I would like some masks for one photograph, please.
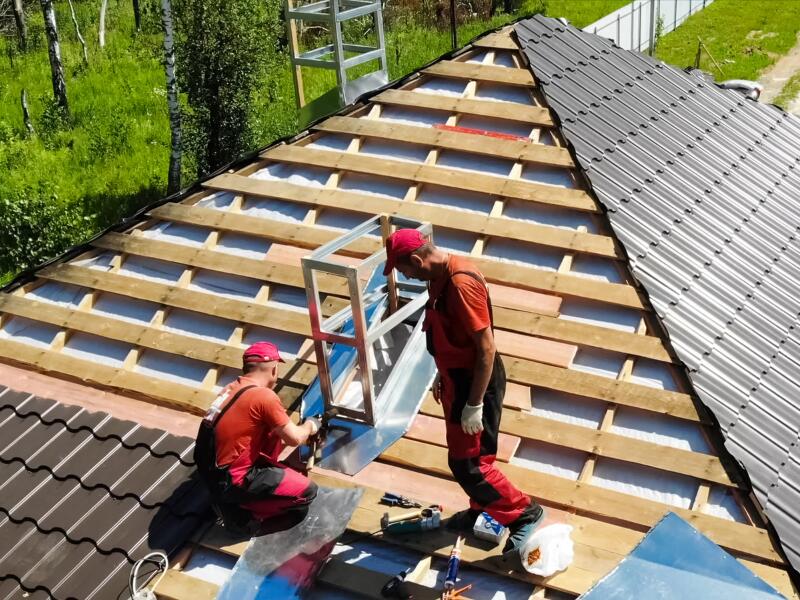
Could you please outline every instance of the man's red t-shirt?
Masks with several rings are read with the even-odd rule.
[[[269,388],[258,386],[245,391],[218,422],[215,428],[217,459],[218,466],[234,465],[237,471],[247,470],[262,455],[276,462],[283,446],[280,438],[272,431],[277,427],[282,427],[288,422],[289,418],[277,395]],[[243,387],[254,385],[254,381],[245,376],[241,376],[229,385],[220,393],[227,393],[229,400]]]
[[[449,318],[446,322],[445,334],[450,344],[457,347],[475,351],[474,334],[491,326],[488,291],[484,283],[473,276],[457,272],[470,272],[476,274],[482,279],[480,272],[474,264],[464,257],[451,255],[446,267],[447,276],[430,282],[430,298],[438,298],[444,287],[446,313]]]

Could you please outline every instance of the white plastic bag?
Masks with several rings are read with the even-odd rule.
[[[573,543],[570,537],[573,527],[562,523],[556,523],[542,528],[534,532],[520,551],[520,558],[523,566],[528,572],[541,576],[546,577],[565,569],[571,564],[574,555],[573,548]],[[530,565],[528,556],[534,553],[531,559],[536,558]],[[538,548],[538,559],[535,553]]]

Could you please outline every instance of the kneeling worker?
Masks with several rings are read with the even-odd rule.
[[[509,529],[509,537],[503,553],[519,549],[543,519],[543,510],[540,505],[516,488],[495,465],[499,427],[506,382],[504,367],[495,346],[491,303],[485,281],[476,267],[465,258],[447,253],[431,244],[416,229],[399,229],[386,240],[387,259],[384,274],[388,275],[394,267],[406,277],[428,282],[429,298],[424,318],[428,350],[434,358],[438,372],[434,387],[434,396],[442,405],[445,419],[449,466],[455,478],[470,498],[470,508],[457,513],[447,521],[450,529],[470,531],[482,510]]]
[[[277,461],[285,445],[295,446],[303,444],[319,430],[319,422],[311,418],[299,426],[291,421],[273,389],[278,381],[278,363],[283,361],[276,346],[269,342],[258,342],[245,350],[243,356],[243,375],[226,387],[215,400],[200,425],[195,450],[195,461],[201,476],[209,487],[213,501],[219,507],[227,526],[242,529],[250,517],[257,523],[281,514],[301,521],[317,492],[317,486],[305,476]],[[236,510],[237,506],[246,511]]]

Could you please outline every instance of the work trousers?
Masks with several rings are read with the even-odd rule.
[[[495,464],[499,429],[506,384],[505,370],[500,357],[496,356],[491,379],[483,399],[483,429],[481,433],[471,435],[464,432],[461,425],[462,413],[468,399],[473,377],[473,370],[460,368],[440,370],[442,386],[441,400],[445,417],[449,465],[454,477],[470,498],[470,507],[487,513],[501,524],[506,525],[524,518],[533,510],[530,497],[520,491],[502,474]]]
[[[232,485],[227,500],[237,503],[252,514],[253,518],[261,521],[277,516],[291,513],[304,515],[317,493],[317,485],[305,476],[281,463],[262,456],[257,462],[243,473],[238,472],[234,469],[230,470]]]

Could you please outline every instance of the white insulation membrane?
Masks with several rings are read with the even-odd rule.
[[[202,247],[210,232],[207,228],[179,223],[159,222],[152,226],[141,230],[143,237],[163,241],[195,247]]]
[[[544,473],[576,481],[588,457],[587,453],[568,448],[561,447],[537,441],[523,439],[520,444],[515,454],[511,459],[510,463]]]
[[[88,289],[69,284],[52,281],[47,281],[29,292],[25,295],[28,299],[52,303],[68,308],[76,308],[82,299],[88,291]]]
[[[693,478],[666,471],[607,458],[599,458],[596,462],[591,480],[592,484],[616,491],[630,494],[651,500],[686,509],[690,508],[698,489],[698,482]]]
[[[12,317],[7,319],[0,330],[0,338],[5,338],[34,346],[45,348],[49,347],[59,332],[59,328],[55,326],[21,317]]]

